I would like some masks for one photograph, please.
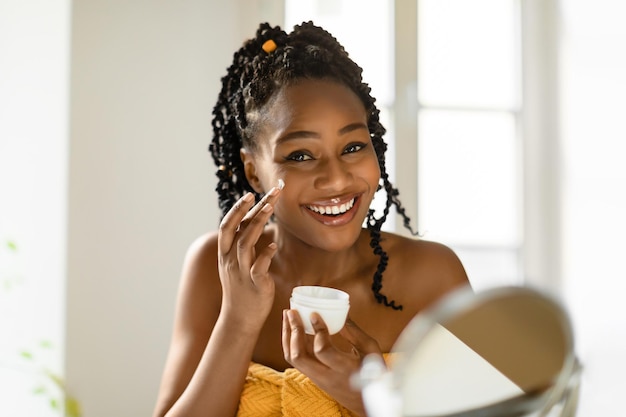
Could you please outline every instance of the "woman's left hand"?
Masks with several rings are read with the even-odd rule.
[[[371,353],[382,354],[377,341],[365,333],[353,322],[349,318],[339,334],[353,346],[352,352],[344,352],[336,348],[331,341],[327,326],[317,313],[312,313],[311,320],[315,333],[313,336],[306,335],[301,317],[296,310],[284,310],[283,315],[282,343],[285,360],[301,372],[306,375],[318,386],[346,408],[362,416],[366,415],[360,391],[353,389],[350,382],[351,376],[359,371],[364,357]]]

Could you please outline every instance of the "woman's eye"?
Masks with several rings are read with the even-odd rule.
[[[344,150],[344,154],[352,153],[357,152],[361,150],[367,146],[366,144],[362,143],[355,143],[348,145]]]
[[[286,159],[290,161],[301,162],[309,160],[313,159],[312,158],[309,154],[302,152],[293,152],[286,157]]]

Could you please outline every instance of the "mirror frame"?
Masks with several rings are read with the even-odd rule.
[[[444,415],[448,417],[495,416],[520,416],[534,412],[540,411],[539,417],[544,417],[558,402],[564,402],[563,413],[568,412],[572,416],[577,405],[579,378],[581,368],[574,351],[574,337],[571,323],[561,303],[552,297],[532,288],[519,286],[496,287],[479,292],[475,292],[468,286],[456,290],[445,296],[433,305],[414,317],[405,328],[394,345],[392,352],[394,359],[390,368],[392,376],[391,383],[392,390],[400,393],[404,382],[408,376],[408,363],[413,353],[436,324],[452,320],[491,301],[516,296],[531,297],[551,305],[557,313],[557,319],[563,332],[566,352],[563,363],[551,386],[545,390],[534,392],[529,392],[522,396],[507,399],[478,408]]]

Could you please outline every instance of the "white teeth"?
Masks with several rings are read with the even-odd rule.
[[[335,215],[342,214],[346,212],[351,209],[354,205],[355,199],[353,198],[348,202],[340,205],[328,206],[307,206],[307,208],[315,212],[326,215]]]

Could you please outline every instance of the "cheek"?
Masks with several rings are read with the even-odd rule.
[[[283,179],[287,184],[287,180],[283,174],[277,169],[276,165],[272,161],[267,158],[263,159],[259,158],[256,165],[257,173],[259,176],[260,187],[262,188],[262,192],[266,193],[270,191],[273,187],[278,186],[278,179]]]
[[[299,175],[283,171],[277,173],[277,177],[283,180],[285,184],[275,208],[276,213],[279,214],[284,210],[293,210],[294,204],[298,204],[298,198],[300,194],[300,191],[308,189],[310,186],[310,175]]]
[[[364,166],[366,174],[364,174],[370,184],[378,184],[380,179],[381,173],[379,162],[377,157],[375,153],[373,153],[372,157],[368,158],[368,162]]]

